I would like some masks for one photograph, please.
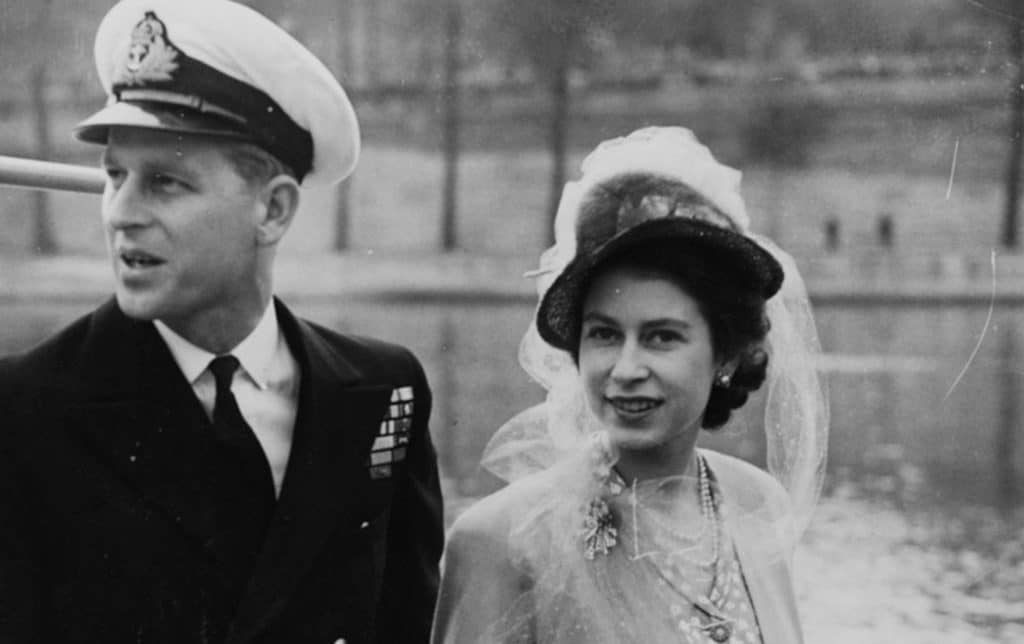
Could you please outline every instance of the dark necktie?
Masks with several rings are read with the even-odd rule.
[[[216,396],[213,415],[213,426],[218,439],[233,448],[240,459],[244,461],[252,476],[257,483],[257,488],[260,493],[269,495],[272,500],[275,496],[273,478],[266,456],[252,429],[243,417],[231,388],[233,377],[241,363],[232,354],[216,357],[208,366],[214,376],[216,385]]]
[[[264,542],[275,504],[273,477],[265,454],[254,433],[242,415],[230,385],[239,365],[239,360],[230,354],[213,359],[208,367],[214,377],[216,385],[216,396],[213,414],[213,429],[218,446],[214,475],[217,511],[216,548],[233,570],[233,577],[244,586]]]

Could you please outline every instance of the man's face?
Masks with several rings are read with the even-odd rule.
[[[218,143],[197,137],[161,131],[116,127],[111,129],[102,163],[108,178],[102,204],[102,217],[116,281],[116,294],[120,308],[130,317],[147,320],[160,319],[187,337],[191,332],[229,317],[251,312],[252,307],[260,308],[257,229],[265,210],[259,187],[250,186],[236,171]]]

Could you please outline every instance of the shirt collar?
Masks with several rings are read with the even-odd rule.
[[[256,327],[229,353],[238,359],[243,369],[261,390],[267,387],[269,374],[278,344],[280,331],[275,306],[271,301]],[[216,355],[191,343],[162,322],[157,319],[154,323],[158,332],[164,340],[183,374],[190,384],[194,384],[207,368],[210,362]]]

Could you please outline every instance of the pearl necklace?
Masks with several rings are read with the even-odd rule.
[[[729,584],[719,587],[723,580],[721,549],[722,537],[722,526],[711,488],[710,475],[704,458],[698,453],[698,491],[701,510],[702,524],[696,540],[699,545],[709,526],[712,532],[712,554],[707,562],[695,561],[679,553],[681,557],[689,563],[712,568],[711,592],[709,597],[699,593],[692,596],[673,582],[670,577],[655,561],[638,553],[632,560],[647,559],[647,565],[651,565],[664,582],[673,586],[678,594],[687,600],[706,619],[702,622],[695,617],[690,621],[680,619],[681,615],[671,615],[683,631],[691,629],[704,634],[714,641],[720,643],[728,642],[732,635],[735,621],[725,615],[718,602],[724,602]],[[608,556],[618,541],[617,522],[605,498],[599,496],[590,500],[584,510],[583,528],[579,533],[582,538],[585,559],[593,560],[598,556]],[[595,472],[595,477],[610,493],[619,494],[623,488],[621,481],[616,481],[611,466],[606,466]],[[637,530],[636,482],[634,479],[632,494],[633,528]],[[667,530],[668,534],[680,535],[672,530]],[[634,531],[634,544],[637,535]]]
[[[722,534],[720,518],[711,488],[710,475],[704,458],[698,454],[698,490],[703,524],[700,533],[701,539],[709,526],[712,532],[712,553],[710,559],[705,561],[692,559],[681,552],[677,555],[692,565],[705,568],[710,567],[712,576],[709,596],[686,590],[686,584],[674,579],[677,573],[662,569],[654,560],[649,562],[665,583],[674,588],[679,595],[684,598],[703,616],[703,620],[694,617],[689,620],[684,619],[681,610],[673,606],[672,618],[684,632],[701,633],[720,644],[730,640],[735,626],[733,620],[726,616],[721,606],[728,594],[731,584],[723,569],[722,552]],[[634,528],[637,520],[634,486]],[[670,566],[670,562],[664,561],[663,566]]]
[[[720,559],[721,549],[721,528],[719,515],[712,495],[710,477],[705,460],[702,456],[698,455],[698,485],[700,497],[701,511],[703,522],[702,531],[704,526],[710,526],[712,533],[712,553],[710,559],[703,566],[717,565]]]
[[[671,517],[663,518],[655,511],[645,512],[645,518],[652,528],[652,534],[670,535],[672,545],[663,551],[669,552],[700,568],[714,568],[720,558],[721,550],[721,532],[718,513],[711,487],[710,475],[703,457],[697,457],[698,482],[698,494],[701,516],[700,527],[695,533],[685,534]],[[640,550],[640,521],[637,497],[636,482],[634,479],[631,492],[631,505],[634,551],[633,558],[637,559],[645,556]],[[689,552],[698,550],[710,533],[711,542],[711,553],[707,558],[701,559],[689,554]],[[694,544],[690,547],[680,548],[678,544]]]

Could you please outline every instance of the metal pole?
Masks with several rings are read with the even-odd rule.
[[[105,176],[101,169],[70,164],[35,160],[5,156],[0,155],[0,185],[5,185],[31,189],[56,190],[101,194],[105,186]]]

